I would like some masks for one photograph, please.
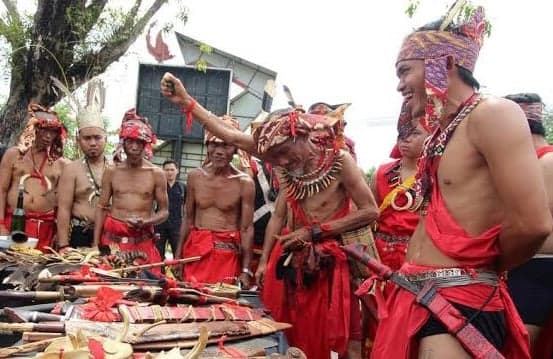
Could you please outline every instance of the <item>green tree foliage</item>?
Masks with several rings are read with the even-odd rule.
[[[374,179],[375,174],[376,170],[376,168],[375,166],[371,166],[365,173],[365,175],[367,183],[371,183]]]
[[[32,101],[47,106],[52,106],[62,98],[63,94],[52,90],[50,76],[58,78],[72,91],[96,76],[104,72],[109,65],[119,59],[142,33],[146,25],[158,10],[170,0],[151,0],[147,1],[137,0],[116,2],[127,7],[118,8],[107,0],[38,0],[33,13],[25,13],[21,6],[29,6],[30,1],[1,0],[4,8],[0,7],[0,59],[4,61],[5,74],[10,80],[10,93],[0,113],[0,142],[6,142],[13,140],[23,125],[27,106]],[[187,18],[186,9],[180,4],[180,0],[172,0],[177,3],[176,19],[185,22]]]

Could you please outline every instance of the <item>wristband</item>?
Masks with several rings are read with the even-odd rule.
[[[186,116],[186,134],[189,134],[191,131],[193,120],[193,118],[192,113],[197,103],[193,98],[190,103],[186,109],[183,107],[181,112]]]
[[[319,242],[322,240],[322,236],[323,232],[320,225],[318,224],[313,224],[311,227],[311,238],[313,242]]]

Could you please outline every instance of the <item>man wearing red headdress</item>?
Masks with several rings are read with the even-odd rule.
[[[39,239],[37,248],[42,249],[47,246],[52,247],[56,228],[55,222],[57,205],[56,194],[62,170],[66,162],[63,158],[63,142],[66,135],[65,128],[55,112],[35,104],[30,104],[28,108],[28,121],[25,127],[17,145],[7,150],[0,165],[0,217],[0,235],[8,235],[10,230],[12,211],[16,208],[19,186],[24,187],[24,206],[26,213],[26,227],[25,231],[28,236]]]
[[[437,123],[439,127],[425,144],[411,195],[414,199],[411,210],[419,210],[421,218],[409,242],[405,262],[399,271],[403,278],[426,293],[437,292],[442,304],[448,302],[453,306],[447,308],[448,317],[444,323],[445,309],[434,316],[419,303],[433,304],[428,297],[418,297],[396,285],[387,297],[385,306],[379,306],[379,325],[372,354],[372,358],[392,358],[421,357],[452,358],[483,357],[495,351],[508,358],[529,358],[528,336],[506,288],[503,272],[528,260],[539,248],[551,230],[553,224],[548,208],[543,180],[524,116],[519,106],[508,100],[483,96],[476,91],[478,84],[472,75],[486,26],[482,7],[465,12],[466,17],[451,13],[438,23],[423,27],[409,35],[404,42],[396,63],[396,71],[399,78],[398,91],[402,93],[413,119],[425,116],[425,123]],[[461,336],[469,323],[483,340]],[[450,24],[451,19],[461,19],[461,24]],[[464,338],[462,346],[458,338]]]
[[[348,263],[345,254],[340,250],[341,234],[369,225],[377,216],[376,205],[366,182],[350,154],[342,150],[343,144],[339,139],[344,106],[326,115],[308,114],[296,109],[274,111],[254,132],[252,136],[223,125],[219,119],[199,105],[187,92],[179,80],[167,72],[161,83],[162,94],[178,105],[183,107],[185,113],[192,115],[218,137],[273,165],[279,172],[280,191],[275,206],[275,210],[267,226],[263,253],[256,275],[259,283],[264,285],[264,304],[271,310],[275,319],[291,323],[294,327],[286,333],[290,344],[303,350],[309,359],[327,359],[332,351],[345,356],[350,334],[350,283]],[[351,211],[351,201],[355,202],[357,210]]]
[[[536,255],[526,263],[510,271],[508,277],[509,289],[519,313],[529,332],[531,348],[535,358],[550,358],[553,354],[553,345],[551,338],[553,327],[553,237],[551,234],[543,244]],[[546,142],[546,132],[543,122],[543,104],[539,95],[532,93],[521,93],[506,96],[506,98],[518,103],[526,115],[536,153],[540,163],[551,209],[553,211],[553,146]],[[546,349],[549,353],[545,353]]]
[[[205,131],[205,143],[207,147],[207,157],[203,166],[189,173],[187,180],[186,217],[181,229],[182,237],[177,250],[179,257],[202,256],[200,261],[184,265],[183,276],[184,280],[192,282],[210,283],[225,282],[234,283],[238,278],[247,289],[254,278],[250,266],[253,236],[253,211],[255,190],[253,180],[246,174],[236,169],[231,162],[237,151],[236,147],[225,142],[208,131]],[[238,122],[226,117],[224,123],[234,128],[238,128]]]
[[[116,149],[114,157],[115,166],[106,167],[102,180],[101,192],[96,211],[94,226],[94,245],[117,245],[121,251],[129,251],[136,250],[144,253],[148,257],[147,262],[151,263],[160,262],[161,258],[154,242],[154,225],[164,222],[168,216],[168,200],[166,188],[167,182],[163,170],[148,161],[152,156],[152,146],[157,140],[147,119],[138,115],[132,108],[124,116],[119,134],[120,141]],[[161,268],[157,267],[151,270],[156,274],[161,274]],[[154,214],[153,207],[154,200],[157,204],[158,209]]]

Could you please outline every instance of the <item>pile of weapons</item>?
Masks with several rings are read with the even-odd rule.
[[[140,254],[107,258],[96,251],[75,251],[61,255],[53,251],[49,254],[9,250],[0,253],[0,272],[5,290],[0,290],[0,300],[4,303],[18,303],[0,311],[7,322],[0,322],[0,333],[22,333],[23,344],[0,349],[0,358],[38,351],[37,358],[87,358],[91,357],[122,358],[141,357],[156,358],[190,358],[218,356],[229,350],[240,357],[253,357],[264,354],[264,348],[269,344],[265,338],[259,338],[244,346],[237,345],[238,355],[231,342],[242,339],[264,336],[289,328],[289,324],[272,321],[262,309],[255,308],[240,296],[250,294],[238,287],[226,284],[198,285],[154,276],[148,271],[155,267],[168,267],[198,260],[198,257],[164,261],[160,263],[137,265],[134,261]],[[208,343],[219,343],[218,349],[204,349]]]

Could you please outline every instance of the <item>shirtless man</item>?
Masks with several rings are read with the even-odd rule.
[[[57,205],[56,194],[58,187],[58,182],[66,162],[63,158],[63,138],[65,134],[65,129],[56,113],[36,104],[30,104],[28,110],[29,119],[17,145],[8,149],[3,157],[0,167],[0,217],[0,236],[9,234],[11,222],[11,214],[17,203],[18,189],[20,185],[25,188],[24,207],[26,211],[26,233],[29,237],[38,238],[37,249],[43,249],[47,246],[52,247],[56,231],[55,220],[55,213]]]
[[[550,235],[533,258],[528,262],[509,272],[508,279],[509,289],[519,313],[529,332],[532,349],[544,325],[553,319],[553,236]],[[531,93],[507,95],[506,98],[518,103],[526,115],[536,153],[539,159],[548,195],[550,209],[553,213],[553,146],[548,144],[545,138],[546,133],[543,122],[543,105],[539,95]],[[550,335],[546,340],[551,340]]]
[[[124,116],[119,135],[120,141],[114,157],[115,166],[106,168],[102,180],[102,189],[95,216],[94,241],[93,245],[117,245],[121,251],[129,251],[134,250],[143,252],[147,257],[147,262],[152,263],[160,262],[161,258],[154,242],[154,225],[164,222],[168,216],[168,200],[166,188],[167,183],[163,170],[148,161],[152,154],[151,146],[157,139],[146,119],[137,115],[134,109],[130,109]],[[157,267],[151,271],[156,274],[161,274],[161,268]],[[154,200],[157,204],[158,211],[154,213]],[[121,158],[123,150],[127,159]]]
[[[223,281],[234,283],[237,277],[247,289],[253,276],[250,269],[253,235],[253,211],[255,188],[252,179],[246,174],[237,170],[231,163],[233,156],[237,150],[235,146],[227,144],[206,130],[205,135],[205,143],[207,147],[207,157],[203,166],[191,172],[187,178],[186,218],[181,229],[182,239],[176,252],[178,257],[202,256],[200,261],[184,265],[183,276],[184,280],[205,283],[215,283]],[[237,128],[238,123],[227,118],[226,121]]]
[[[414,119],[424,115],[427,123],[436,122],[440,125],[426,144],[420,162],[413,193],[416,197],[411,210],[420,210],[421,218],[409,243],[405,262],[400,271],[406,279],[419,285],[433,285],[440,294],[462,313],[490,344],[508,358],[529,358],[527,334],[508,294],[502,272],[527,261],[540,247],[552,228],[552,220],[548,208],[543,180],[524,115],[517,105],[505,99],[486,98],[474,91],[479,85],[472,75],[486,27],[482,8],[476,8],[462,24],[436,22],[417,30],[405,39],[396,62],[396,71],[399,79],[398,90],[403,96]],[[405,358],[417,355],[421,358],[471,358],[455,337],[405,290],[395,287],[386,302],[388,316],[380,320],[372,354],[372,358]],[[470,349],[477,351],[484,343],[476,343]],[[444,18],[449,20],[459,18],[453,14]]]
[[[57,231],[58,249],[64,251],[71,247],[89,247],[93,244],[94,222],[96,206],[100,193],[103,173],[108,163],[104,155],[104,150],[106,142],[106,135],[102,118],[99,112],[79,119],[79,130],[77,140],[84,157],[72,162],[65,167],[60,180],[60,188],[64,188],[58,195]]]
[[[303,350],[308,358],[329,358],[331,350],[345,356],[349,337],[351,294],[347,259],[339,247],[340,233],[366,226],[376,218],[378,213],[370,190],[351,155],[341,149],[344,144],[336,143],[335,131],[320,131],[332,128],[341,120],[345,107],[341,107],[334,113],[326,115],[306,114],[297,109],[276,111],[269,115],[267,121],[258,127],[252,136],[225,125],[215,116],[206,110],[189,95],[179,80],[167,72],[161,82],[162,94],[191,114],[203,125],[226,143],[235,145],[278,168],[281,173],[281,187],[272,216],[267,227],[263,253],[256,275],[260,284],[264,281],[264,300],[275,319],[291,323],[294,327],[286,334],[290,344]],[[350,212],[352,199],[358,209]],[[280,281],[274,278],[278,266]],[[289,233],[278,237],[281,231]]]

